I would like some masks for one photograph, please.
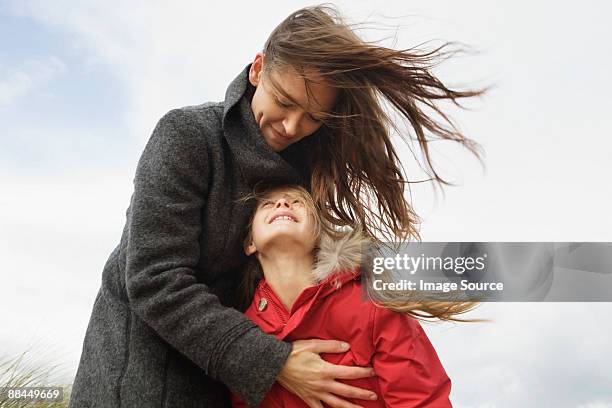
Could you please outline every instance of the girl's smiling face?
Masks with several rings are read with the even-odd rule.
[[[263,71],[263,53],[258,53],[251,67],[249,74],[249,80],[256,89],[251,104],[254,117],[268,145],[275,151],[281,151],[290,145],[312,134],[322,126],[322,122],[315,112],[331,112],[335,104],[338,93],[336,89],[325,85],[319,76],[313,75],[317,83],[312,82],[308,85],[311,95],[309,99],[304,79],[291,67],[287,67],[280,72],[270,72],[271,79]],[[271,81],[272,77],[276,83],[289,98],[273,86]]]
[[[251,242],[245,247],[245,254],[250,255],[256,252],[264,253],[274,247],[290,247],[294,250],[301,249],[305,252],[311,252],[315,247],[317,231],[315,218],[312,211],[312,207],[297,190],[285,189],[279,189],[267,194],[258,202],[251,226]]]

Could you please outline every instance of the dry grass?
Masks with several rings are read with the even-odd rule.
[[[62,401],[51,402],[39,401],[30,401],[15,399],[9,400],[6,393],[0,394],[0,408],[64,408],[68,406],[69,396],[71,385],[58,384],[55,380],[59,365],[45,367],[37,365],[31,359],[27,352],[23,352],[20,356],[12,358],[4,358],[0,357],[0,388],[7,387],[62,387],[64,393]]]

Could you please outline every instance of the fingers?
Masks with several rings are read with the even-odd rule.
[[[337,365],[325,362],[326,373],[332,378],[341,379],[354,379],[371,377],[375,375],[373,368],[369,367],[361,367],[349,366]]]
[[[293,349],[292,354],[298,354],[305,351],[317,354],[325,352],[329,353],[347,351],[343,344],[348,346],[348,344],[340,341],[334,340],[308,339],[310,340],[299,340],[292,343]],[[336,365],[327,362],[321,359],[320,361],[325,369],[325,375],[327,378],[352,379],[365,378],[375,376],[374,370],[370,367],[360,367]]]
[[[329,392],[338,396],[347,398],[367,400],[377,400],[377,394],[371,391],[335,381],[334,381],[326,388]]]
[[[308,339],[310,340],[299,340],[292,343],[292,351],[278,379],[280,384],[307,403],[310,408],[323,408],[321,401],[334,408],[357,408],[361,407],[348,401],[345,399],[368,400],[376,400],[377,396],[374,392],[339,382],[334,379],[354,379],[371,377],[375,375],[374,370],[370,367],[345,366],[332,364],[322,359],[318,354],[322,353],[347,352],[348,344],[335,340]]]
[[[305,401],[307,405],[311,408],[324,408],[322,404],[319,400],[314,400],[310,399]]]
[[[340,341],[334,340],[308,339],[310,340],[301,340],[294,342],[294,348],[299,349],[305,349],[315,353],[338,353],[345,352],[351,347],[348,343]]]
[[[363,408],[359,405],[357,405],[350,402],[328,393],[321,396],[321,400],[333,408]]]

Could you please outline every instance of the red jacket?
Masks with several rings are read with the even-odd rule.
[[[368,300],[361,286],[359,260],[361,240],[348,234],[346,239],[335,242],[324,240],[320,251],[317,266],[313,272],[317,284],[303,290],[294,303],[291,311],[287,311],[278,297],[263,278],[259,283],[252,303],[245,314],[266,333],[273,334],[280,340],[289,341],[313,338],[343,340],[350,344],[350,350],[344,353],[324,353],[320,356],[330,363],[351,366],[373,366],[376,377],[351,380],[342,380],[342,382],[378,393],[378,401],[350,400],[354,403],[366,407],[452,407],[449,398],[451,382],[440,362],[434,349],[418,321],[409,316],[378,307]],[[308,407],[302,400],[275,382],[260,407]],[[232,394],[232,407],[248,407],[237,395]]]

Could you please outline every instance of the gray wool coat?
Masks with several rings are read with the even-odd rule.
[[[240,395],[251,406],[257,406],[276,379],[291,350],[291,345],[263,332],[239,311],[231,307],[245,257],[240,243],[253,205],[234,202],[252,189],[260,179],[303,184],[311,178],[307,160],[310,150],[324,128],[277,154],[267,145],[253,116],[250,103],[254,89],[247,79],[248,65],[228,86],[225,100],[171,110],[159,120],[138,162],[132,195],[119,245],[111,253],[103,269],[102,280],[86,333],[69,407],[74,408],[101,407],[124,408],[161,407],[166,408],[229,407],[229,389]]]

